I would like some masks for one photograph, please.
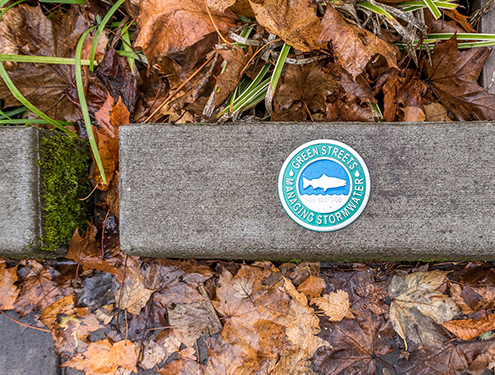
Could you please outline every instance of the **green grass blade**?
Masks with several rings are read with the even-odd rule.
[[[374,12],[375,13],[384,15],[385,17],[389,19],[393,19],[394,17],[388,12],[384,9],[378,6],[367,1],[360,1],[356,2],[356,4],[362,7],[370,10]]]
[[[129,52],[133,52],[132,48],[130,47],[131,45],[130,36],[128,30],[126,29],[124,33],[122,33],[121,37],[123,41],[123,47],[125,51]],[[134,67],[134,58],[131,57],[127,57],[127,60],[133,74],[135,74]]]
[[[2,7],[7,4],[10,0],[0,0],[0,7]]]
[[[0,119],[11,119],[11,117],[24,114],[27,110],[27,108],[26,107],[22,107],[17,109],[16,109],[5,112],[0,110]]]
[[[459,33],[455,34],[451,33],[433,33],[428,35],[428,39],[448,40],[449,39],[456,35],[457,40],[495,40],[495,34],[489,34],[467,33]]]
[[[50,123],[46,121],[41,119],[0,119],[0,124],[48,124]],[[67,126],[73,125],[71,122],[61,121],[58,122],[64,125]]]
[[[57,64],[71,65],[75,65],[75,59],[71,58],[65,58],[46,56],[17,55],[15,54],[0,54],[0,61],[7,61],[29,63]],[[90,60],[81,60],[81,65],[89,65]]]
[[[59,122],[50,118],[50,117],[43,113],[24,97],[14,84],[10,78],[2,62],[0,62],[0,76],[3,80],[11,92],[13,96],[27,108],[41,118],[58,129],[73,136],[77,136],[75,133],[67,129]]]
[[[273,111],[272,106],[273,97],[285,63],[288,54],[291,47],[286,43],[284,43],[278,59],[271,77],[270,84],[265,98],[265,102],[266,108],[269,114],[272,115]]]
[[[93,71],[94,69],[94,61],[99,37],[101,33],[104,29],[106,25],[109,20],[113,15],[118,8],[122,5],[125,0],[118,0],[112,7],[102,20],[95,35],[92,46],[90,56],[90,70]]]
[[[433,0],[424,0],[427,6],[433,15],[435,19],[439,19],[440,18],[442,14],[441,12]]]
[[[101,175],[104,184],[107,184],[107,182],[103,167],[94,136],[85,96],[84,87],[82,76],[81,56],[84,43],[87,36],[96,26],[86,30],[79,40],[77,45],[75,58],[76,62],[75,67],[75,74],[77,91],[80,103],[86,130],[89,138],[90,146]]]

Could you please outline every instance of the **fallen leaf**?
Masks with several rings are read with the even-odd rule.
[[[336,290],[338,291],[329,294],[325,294],[321,297],[311,299],[311,303],[315,304],[322,309],[324,313],[328,316],[330,321],[341,321],[345,317],[350,318],[354,317],[352,313],[349,309],[349,296],[347,292],[342,290]]]
[[[167,352],[165,348],[156,342],[152,340],[147,340],[143,345],[142,354],[142,358],[139,362],[140,366],[145,369],[151,369],[158,366],[165,358],[167,354]]]
[[[243,368],[247,362],[241,346],[236,345],[232,345],[223,341],[220,335],[218,338],[210,337],[205,340],[205,343],[208,349],[208,361],[206,365],[206,373],[209,375],[233,375],[244,374],[248,375]]]
[[[68,315],[74,313],[74,295],[72,294],[58,300],[49,306],[44,309],[40,317],[40,319],[47,328],[53,329],[56,324],[57,314],[63,314]]]
[[[203,300],[194,303],[182,304],[177,304],[174,308],[168,309],[168,317],[170,326],[175,336],[188,347],[193,347],[197,339],[204,336],[211,336],[221,331],[222,327],[220,322],[209,300]]]
[[[432,102],[434,103],[425,104],[423,105],[425,116],[426,114],[426,121],[436,122],[441,121],[453,121],[449,118],[447,109],[441,104],[437,102]]]
[[[0,311],[5,310],[10,310],[14,308],[14,304],[20,291],[18,287],[14,284],[17,280],[17,265],[13,267],[8,268],[5,260],[0,258]]]
[[[469,22],[469,17],[461,14],[456,10],[458,9],[445,9],[443,10],[445,14],[445,15],[455,21],[462,27],[464,32],[471,33],[476,33],[476,29],[475,31],[472,26]]]
[[[157,371],[158,374],[169,375],[203,375],[202,367],[199,363],[193,360],[187,359],[180,357],[179,359],[171,362],[167,364]]]
[[[460,278],[460,283],[451,283],[450,288],[452,298],[465,314],[470,314],[482,310],[495,309],[495,270],[481,267],[475,267],[466,271]]]
[[[158,58],[182,51],[198,42],[208,34],[215,33],[215,29],[206,8],[204,1],[184,0],[142,0],[140,3],[141,11],[137,20],[140,31],[134,46],[143,50],[150,64],[154,63]],[[221,12],[212,10],[211,14],[216,27],[221,31],[225,31],[235,26],[237,22],[237,18],[234,13],[228,10]]]
[[[115,282],[116,277],[113,273],[99,272],[95,272],[92,276],[84,278],[81,283],[82,288],[77,293],[78,305],[87,307],[92,312],[107,305],[114,304],[115,299],[112,287]]]
[[[406,338],[408,338],[414,342],[419,344],[437,347],[441,347],[445,339],[440,333],[434,323],[441,324],[452,319],[459,310],[455,303],[452,299],[436,290],[443,282],[448,272],[437,270],[426,272],[420,272],[409,274],[404,277],[394,276],[389,286],[389,293],[392,300],[390,307],[390,319],[395,330],[407,345]]]
[[[456,36],[445,42],[440,42],[436,44],[432,57],[432,64],[430,65],[427,59],[423,58],[423,65],[434,93],[440,101],[457,120],[462,121],[485,120],[495,117],[495,96],[489,93],[476,82],[490,53],[487,48],[475,48],[459,51]]]
[[[378,54],[383,56],[387,61],[389,67],[397,68],[397,61],[400,55],[397,47],[391,43],[386,42],[365,29],[360,28],[347,22],[333,6],[327,6],[327,8],[321,24],[322,30],[318,38],[318,42],[331,42],[332,50],[337,62],[352,75],[353,79],[363,72],[366,66],[373,56]]]
[[[313,276],[311,276],[301,284],[299,286],[297,289],[298,292],[303,293],[307,297],[312,298],[319,297],[326,285],[325,281],[321,278]]]
[[[285,71],[281,78],[281,84],[275,92],[274,101],[274,112],[272,118],[273,121],[304,121],[308,116],[308,111],[311,110],[315,113],[325,111],[327,97],[333,94],[339,88],[338,79],[339,77],[323,67],[317,61],[303,66],[295,65],[290,64],[286,66]]]
[[[454,320],[448,321],[442,324],[443,327],[447,329],[458,337],[464,340],[471,340],[485,333],[495,329],[495,313],[487,317],[483,317],[478,319],[470,319]]]
[[[127,256],[126,270],[125,275],[123,272],[123,286],[121,279],[117,281],[114,291],[115,298],[117,307],[130,313],[139,315],[141,310],[146,304],[154,291],[153,289],[147,289],[145,286],[143,277],[140,272],[140,262],[137,257]]]
[[[282,274],[289,279],[297,287],[309,277],[311,276],[318,276],[320,272],[320,262],[303,262],[299,264],[289,263],[283,263],[279,268]]]
[[[25,265],[30,268],[28,275],[24,279],[21,285],[21,290],[19,296],[14,305],[15,310],[21,318],[36,309],[43,310],[61,298],[73,294],[73,289],[68,285],[58,285],[52,279],[59,273],[55,270],[46,268],[41,264],[35,260],[28,260]]]
[[[470,374],[475,375],[482,375],[486,369],[493,371],[495,370],[495,345],[492,341],[487,348],[485,345],[485,350],[480,353],[472,362],[469,366],[468,370],[469,370]]]
[[[25,55],[63,57],[67,58],[74,57],[75,48],[79,38],[89,26],[85,16],[78,7],[71,7],[68,14],[60,10],[52,13],[49,18],[44,15],[41,6],[35,7],[22,4],[7,11],[0,20],[0,53]],[[67,91],[73,85],[74,75],[74,65],[58,64],[15,63],[11,62],[6,64],[11,79],[22,94],[36,107],[50,117],[56,120],[76,121],[80,116],[77,107],[67,96]],[[5,102],[5,106],[16,106],[20,104],[13,96],[3,81],[0,79],[0,96]],[[91,44],[91,39],[87,38],[86,44]]]
[[[97,229],[93,223],[88,222],[88,226],[84,237],[81,237],[79,233],[79,229],[77,228],[72,237],[69,243],[69,249],[66,258],[73,260],[81,264],[84,270],[93,269],[109,273],[116,275],[120,274],[114,265],[102,259],[102,252],[100,247],[100,243],[96,241]]]
[[[255,15],[257,22],[279,37],[289,45],[296,49],[305,52],[311,51],[320,47],[317,40],[321,30],[320,19],[317,15],[317,8],[316,4],[309,0],[271,0],[257,1],[251,0],[250,3]]]
[[[60,366],[65,367],[70,367],[81,371],[85,371],[87,375],[114,375],[119,367],[132,371],[137,372],[136,362],[137,364],[137,348],[132,342],[123,340],[112,344],[107,339],[94,342],[89,344],[88,348],[83,354],[79,353],[77,355]]]

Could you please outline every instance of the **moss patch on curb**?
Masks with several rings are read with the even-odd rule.
[[[43,236],[41,240],[42,244],[41,250],[55,251],[58,247],[67,245],[71,238],[76,228],[85,226],[90,216],[90,204],[88,200],[82,201],[78,200],[87,196],[91,190],[88,178],[88,168],[90,164],[89,148],[88,143],[69,136],[50,131],[41,138],[38,164],[41,168],[42,221]]]

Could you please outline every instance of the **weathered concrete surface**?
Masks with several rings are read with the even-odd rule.
[[[121,247],[126,253],[144,256],[188,258],[303,259],[495,259],[495,126],[491,123],[448,123],[363,124],[352,123],[311,124],[241,123],[225,125],[128,125],[120,128],[120,215]],[[320,233],[310,231],[293,222],[282,208],[277,192],[277,178],[284,160],[298,146],[315,139],[334,139],[348,144],[362,156],[370,171],[372,190],[368,205],[361,217],[349,226],[336,232]]]
[[[480,81],[480,84],[486,89],[488,88],[492,80],[493,76],[495,72],[495,54],[493,51],[493,46],[488,48],[492,48],[492,52],[489,57],[484,66]],[[478,32],[482,33],[495,34],[495,9],[493,9],[483,16],[481,20],[480,28]],[[486,3],[489,1],[487,0],[474,0],[472,3],[472,10],[479,9]],[[488,89],[488,93],[495,94],[495,85],[493,85]]]
[[[59,359],[54,350],[54,343],[51,333],[45,332],[24,327],[8,319],[4,314],[7,314],[17,320],[16,312],[8,311],[0,315],[0,330],[1,334],[0,347],[0,374],[9,375],[59,375]],[[20,320],[25,324],[36,326],[36,323],[30,315]]]
[[[39,188],[39,172],[36,162],[38,155],[37,151],[39,134],[36,128],[8,127],[0,127],[0,256],[7,257],[17,257],[39,248],[39,238],[41,234],[41,219]]]

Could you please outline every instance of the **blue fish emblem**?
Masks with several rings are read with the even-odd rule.
[[[303,176],[303,190],[310,186],[314,189],[320,188],[324,189],[325,192],[329,189],[341,187],[345,186],[347,183],[347,181],[339,178],[333,177],[329,177],[324,174],[322,176],[316,179],[309,180]]]

